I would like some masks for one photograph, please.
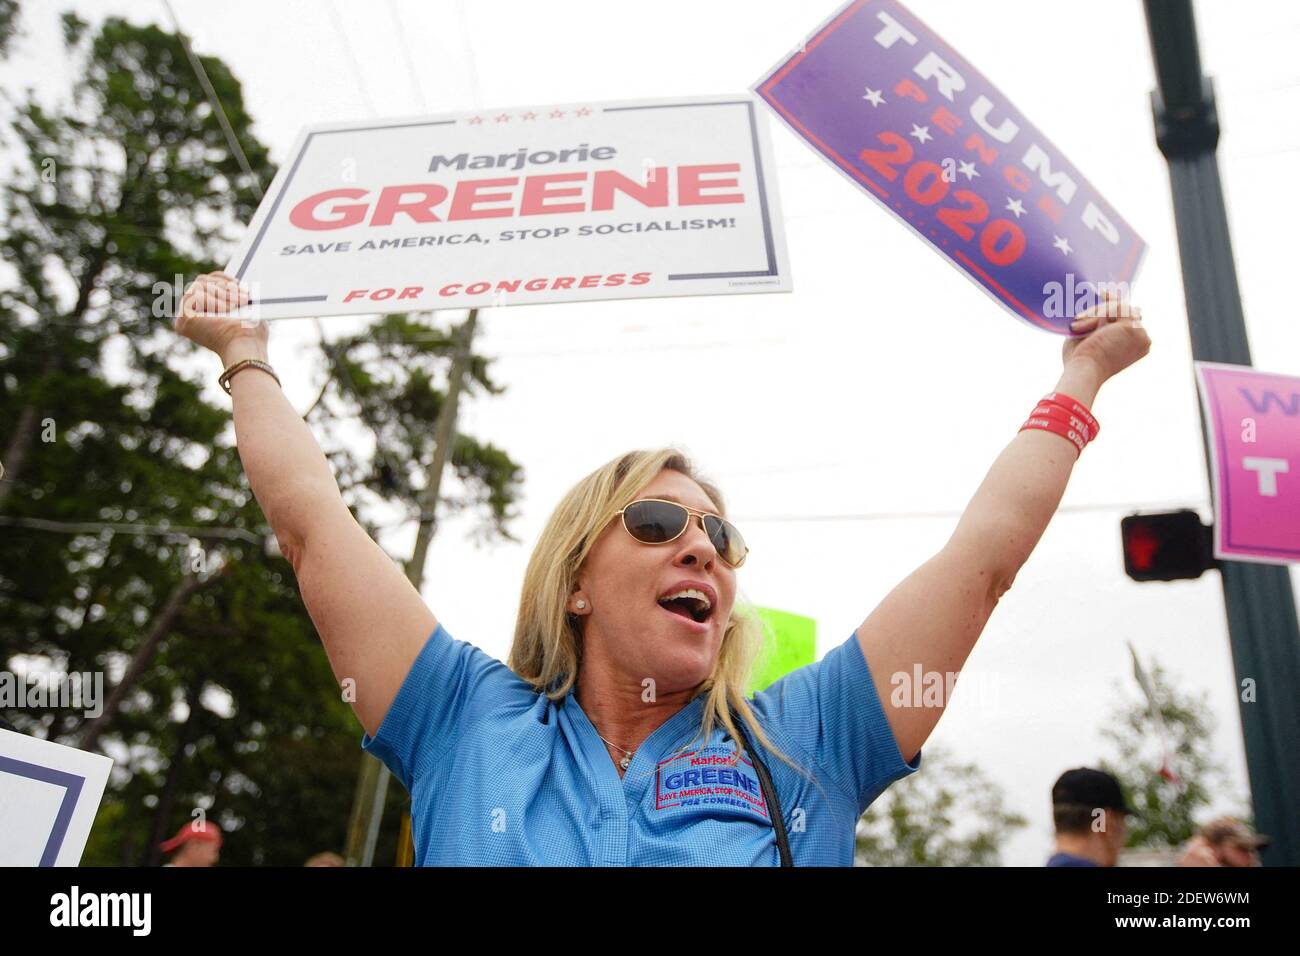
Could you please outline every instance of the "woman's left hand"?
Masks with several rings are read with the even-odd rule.
[[[1089,362],[1096,368],[1104,381],[1141,359],[1149,352],[1151,342],[1141,322],[1141,311],[1119,298],[1103,293],[1102,303],[1078,316],[1072,326],[1075,335],[1067,339],[1062,350],[1063,364],[1067,367],[1076,362]]]

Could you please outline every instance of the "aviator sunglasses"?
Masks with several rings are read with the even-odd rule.
[[[692,509],[673,501],[649,498],[635,501],[614,514],[622,518],[623,528],[635,539],[646,544],[661,544],[673,541],[685,532],[692,516],[697,516],[703,529],[723,561],[733,568],[739,568],[744,562],[749,550],[738,530],[730,522],[718,515]]]

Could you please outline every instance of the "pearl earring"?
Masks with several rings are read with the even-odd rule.
[[[580,610],[585,609],[587,603],[583,600],[579,599],[576,603],[576,607]]]

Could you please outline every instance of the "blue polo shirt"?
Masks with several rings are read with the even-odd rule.
[[[779,855],[766,804],[752,763],[726,764],[735,747],[721,727],[715,728],[710,739],[680,750],[698,735],[706,695],[702,693],[659,726],[638,748],[623,779],[573,692],[553,702],[483,650],[451,637],[440,624],[421,650],[374,738],[363,734],[362,748],[380,758],[411,794],[413,836],[417,865],[718,865],[779,866]],[[920,753],[910,765],[903,759],[886,719],[855,635],[820,660],[790,673],[753,697],[751,705],[774,744],[809,773],[811,781],[765,750],[761,753],[774,779],[795,865],[852,865],[855,825],[864,810],[890,783],[919,769]]]

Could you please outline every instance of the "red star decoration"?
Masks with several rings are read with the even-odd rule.
[[[564,116],[564,111],[556,109],[551,112],[550,117],[553,118],[560,118]]]
[[[496,122],[500,123],[503,122],[508,122],[509,118],[508,114],[502,114],[496,117]]]
[[[537,118],[537,114],[530,111],[522,115],[523,120],[533,120]]]
[[[581,116],[585,116],[590,114],[590,109],[584,107],[576,110],[576,115]]]
[[[472,125],[480,124],[483,122],[483,118],[480,116],[475,116],[468,119],[467,122]]]

